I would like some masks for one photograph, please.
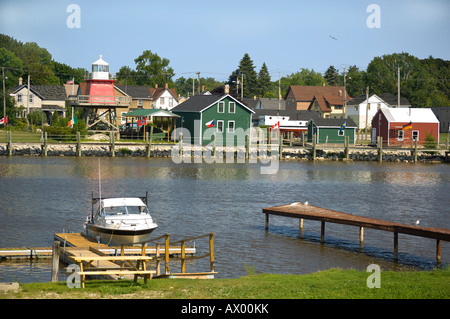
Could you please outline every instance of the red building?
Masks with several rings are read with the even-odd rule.
[[[376,143],[378,136],[382,136],[383,140],[383,144],[390,146],[399,146],[403,145],[407,146],[411,146],[412,142],[417,139],[419,145],[424,143],[427,136],[431,134],[438,142],[439,140],[439,121],[430,108],[380,108],[373,118],[372,123],[372,143]]]

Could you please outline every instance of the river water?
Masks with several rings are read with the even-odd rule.
[[[399,255],[396,261],[393,252],[393,233],[366,229],[362,249],[359,244],[359,228],[327,223],[324,244],[320,243],[320,222],[305,220],[303,232],[299,229],[298,220],[274,216],[270,218],[270,229],[265,231],[265,220],[262,208],[308,200],[310,204],[343,212],[408,224],[420,219],[420,226],[450,228],[450,166],[443,164],[418,164],[398,163],[281,161],[277,173],[268,175],[261,174],[261,163],[174,163],[171,159],[161,158],[57,157],[0,157],[0,247],[51,247],[54,233],[65,231],[80,232],[83,222],[91,209],[91,194],[99,195],[99,162],[101,170],[102,196],[141,196],[149,191],[149,207],[159,226],[153,233],[155,237],[168,233],[175,240],[214,232],[215,255],[217,278],[235,278],[251,273],[304,274],[337,267],[348,269],[366,270],[368,264],[379,264],[382,270],[431,269],[436,266],[436,240],[399,234]],[[0,281],[38,282],[51,281],[51,259],[32,261],[0,261]],[[187,264],[187,271],[209,271],[208,259]],[[450,262],[450,243],[442,242],[442,265]],[[199,239],[195,244],[199,254],[208,249],[208,241]],[[174,271],[179,264],[175,261],[172,266]]]

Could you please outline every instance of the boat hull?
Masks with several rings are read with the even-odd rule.
[[[156,229],[156,225],[154,228],[148,228],[140,230],[130,230],[112,229],[101,227],[91,224],[84,224],[84,231],[86,236],[96,241],[98,236],[100,237],[100,242],[107,245],[112,246],[123,245],[131,245],[141,243],[147,241],[151,239],[151,233]]]

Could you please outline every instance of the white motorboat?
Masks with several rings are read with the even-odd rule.
[[[147,206],[147,196],[145,197],[105,198],[92,198],[92,214],[87,219],[83,226],[85,235],[95,240],[100,240],[101,243],[113,246],[116,245],[130,245],[144,242],[150,239],[150,235],[158,226],[152,218]],[[98,203],[96,212],[94,214],[94,209],[95,203]]]

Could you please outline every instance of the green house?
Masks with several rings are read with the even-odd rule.
[[[220,95],[196,95],[191,97],[171,110],[171,112],[180,116],[177,120],[177,128],[182,129],[189,134],[184,134],[183,141],[188,142],[185,135],[189,135],[191,144],[201,144],[203,145],[211,143],[215,137],[217,145],[245,145],[245,135],[250,135],[251,123],[251,117],[254,112],[245,105],[228,94]]]
[[[349,143],[354,145],[357,125],[353,120],[349,118],[345,119],[325,118],[311,119],[308,124],[308,142],[312,142],[313,136],[316,133],[316,143],[330,143],[332,144],[345,143],[345,137],[349,135]]]

